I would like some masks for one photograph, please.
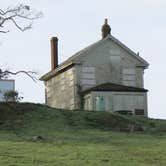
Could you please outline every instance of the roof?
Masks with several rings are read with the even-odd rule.
[[[117,39],[111,35],[109,35],[103,39],[100,40],[92,44],[87,47],[86,47],[73,55],[73,56],[70,57],[62,63],[55,69],[47,73],[40,78],[40,80],[44,80],[45,81],[51,78],[57,74],[60,70],[64,70],[64,69],[72,64],[72,65],[77,64],[78,64],[77,58],[78,60],[80,56],[82,56],[86,55],[87,51],[91,51],[89,50],[93,49],[102,43],[107,40],[111,40],[112,41],[118,45],[132,55],[138,60],[143,63],[143,65],[146,69],[149,65],[147,61],[146,61],[130,49]]]
[[[111,83],[103,83],[105,84],[98,85],[94,87],[87,89],[81,92],[84,93],[82,94],[88,93],[92,91],[109,91],[124,92],[148,92],[148,90],[143,88],[134,87],[117,84]]]
[[[64,63],[64,65],[60,65],[55,69],[47,73],[40,78],[40,80],[46,81],[53,77],[54,76],[58,75],[58,74],[62,73],[67,70],[71,68],[71,67],[75,64],[71,62],[71,63],[65,65]]]

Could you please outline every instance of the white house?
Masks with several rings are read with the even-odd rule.
[[[12,90],[16,89],[15,88],[15,81],[13,80],[1,80],[0,78],[0,102],[4,101],[4,96],[5,92]]]
[[[130,49],[125,45],[113,36],[111,34],[111,29],[107,22],[107,18],[102,28],[102,39],[94,43],[78,52],[62,63],[63,64],[58,65],[58,40],[55,36],[51,40],[51,71],[41,77],[45,84],[46,104],[53,107],[64,109],[82,109],[86,110],[109,111],[129,111],[137,115],[142,115],[147,116],[147,91],[144,87],[144,70],[147,69],[149,64],[141,57]]]

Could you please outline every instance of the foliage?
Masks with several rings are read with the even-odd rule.
[[[10,91],[6,91],[4,94],[4,98],[6,102],[18,102],[22,100],[24,98],[20,96],[19,95],[18,91],[12,90],[8,90]]]

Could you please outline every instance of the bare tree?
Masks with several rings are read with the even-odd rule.
[[[12,8],[13,7],[9,7],[6,9],[0,9],[0,33],[7,33],[10,31],[7,28],[8,23],[12,23],[17,29],[23,32],[27,30],[32,28],[33,22],[35,20],[41,18],[43,14],[33,9],[31,9],[31,6],[21,4],[17,6]],[[37,81],[37,72],[31,71],[26,71],[22,70],[14,72],[7,69],[8,70],[4,70],[0,68],[0,79],[5,79],[9,77],[9,75],[16,75],[21,73],[25,74],[29,77],[35,82]]]
[[[17,6],[12,8],[10,7],[4,10],[5,9],[0,9],[0,33],[6,33],[10,31],[7,29],[6,28],[7,23],[11,22],[16,28],[23,32],[27,30],[32,28],[33,21],[37,19],[42,17],[42,13],[40,12],[38,12],[33,9],[30,8],[32,7],[25,5],[21,4]]]
[[[22,73],[23,74],[27,75],[29,77],[35,82],[38,80],[37,77],[38,73],[34,71],[29,71],[21,70],[14,72],[7,69],[8,70],[4,70],[0,69],[0,79],[6,79],[11,75],[17,75]]]

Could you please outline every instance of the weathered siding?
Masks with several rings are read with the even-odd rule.
[[[74,93],[75,93],[74,83],[75,81],[75,75],[74,77],[75,71],[73,66],[72,68],[60,74],[55,77],[53,77],[45,83],[46,89],[46,103],[50,106],[63,109],[75,109],[74,103],[75,103]]]
[[[87,94],[84,98],[85,103],[87,99],[92,99],[88,102],[93,106],[89,107],[88,106],[88,110],[98,110],[98,108],[96,108],[96,101],[95,101],[97,97],[102,97],[104,98],[104,102],[105,106],[104,106],[106,111],[114,111],[129,110],[133,112],[134,113],[136,109],[144,110],[144,116],[147,116],[147,94],[142,92],[92,92],[89,94]]]
[[[131,54],[111,39],[101,41],[98,45],[94,45],[86,49],[73,59],[74,67],[71,68],[58,75],[55,76],[45,82],[46,88],[46,103],[50,106],[58,108],[67,109],[78,109],[82,108],[90,110],[93,109],[95,110],[94,103],[95,92],[92,92],[91,95],[82,96],[81,91],[101,84],[110,82],[111,83],[119,84],[136,87],[143,88],[143,77],[145,65],[143,61]],[[103,101],[105,105],[107,111],[111,110],[114,111],[122,109],[144,109],[147,115],[147,98],[146,93],[130,93],[124,92],[124,96],[122,93],[118,96],[118,93],[114,92],[105,92],[104,95],[106,95],[106,101]],[[126,103],[124,104],[124,100]]]
[[[82,63],[77,67],[78,73],[77,81],[82,87],[82,89],[84,89],[97,85],[108,82],[138,87],[143,88],[143,70],[144,70],[142,63],[127,52],[127,51],[120,47],[112,41],[110,40],[106,40],[97,47],[95,49],[89,50],[86,54],[82,56],[78,59],[76,60]],[[87,79],[82,79],[83,74],[85,77],[85,72],[84,72],[86,68],[93,68],[94,74],[94,75],[86,73],[86,75]]]
[[[84,96],[83,101],[84,102],[83,105],[84,103],[83,109],[86,110],[93,110],[93,99],[91,94],[88,94]]]

